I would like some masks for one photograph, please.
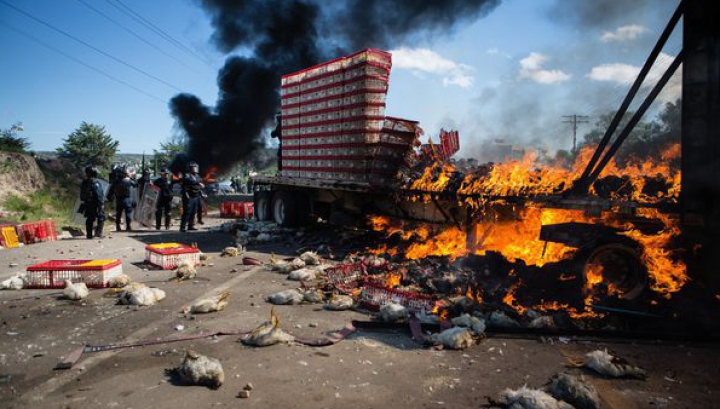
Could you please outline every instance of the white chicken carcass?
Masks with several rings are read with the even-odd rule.
[[[308,303],[317,304],[323,303],[325,299],[323,292],[317,289],[311,289],[303,293],[303,300]]]
[[[293,266],[285,260],[279,259],[276,258],[274,253],[272,253],[268,263],[268,268],[272,271],[277,272],[283,274],[287,274],[293,271]]]
[[[189,350],[177,369],[177,373],[183,381],[189,384],[196,385],[207,386],[213,389],[219,388],[224,382],[224,372],[221,363],[217,359],[205,356]]]
[[[634,366],[623,359],[615,356],[607,352],[607,350],[597,350],[586,354],[587,359],[583,365],[603,375],[618,378],[627,378],[646,379],[646,372],[641,368]]]
[[[382,306],[379,311],[378,315],[381,321],[386,322],[395,322],[409,317],[409,310],[404,306],[395,303],[391,303]]]
[[[305,262],[306,265],[311,266],[315,266],[320,265],[321,260],[320,256],[316,253],[311,251],[308,251],[303,253],[299,256],[302,261]]]
[[[63,291],[64,297],[71,300],[81,300],[85,298],[89,295],[89,291],[85,283],[81,282],[77,283],[74,283],[70,280],[65,280],[65,287]]]
[[[132,282],[132,280],[128,275],[121,273],[118,275],[110,278],[107,283],[108,287],[113,288],[122,288],[128,285]]]
[[[273,304],[278,305],[294,305],[299,304],[304,300],[304,296],[301,292],[296,289],[289,289],[271,295],[267,297],[267,301]]]
[[[174,279],[181,281],[192,279],[197,276],[197,271],[195,267],[194,263],[185,260],[180,262],[175,270],[175,275]]]
[[[277,317],[274,306],[271,310],[271,317],[270,321],[265,322],[256,328],[249,334],[241,339],[241,342],[246,345],[262,347],[274,345],[280,342],[291,342],[295,339],[293,336],[285,332],[279,327],[280,321],[279,317]]]
[[[315,269],[307,268],[300,268],[289,273],[287,279],[295,281],[310,281],[315,280],[317,271]]]
[[[25,281],[22,275],[19,274],[1,282],[0,283],[0,289],[16,290],[20,290],[24,288]]]
[[[501,392],[497,403],[499,403],[510,409],[575,409],[571,405],[561,400],[557,400],[552,396],[544,391],[530,388],[524,386],[516,390],[506,389]]]
[[[435,342],[441,344],[446,348],[457,350],[465,349],[473,345],[475,341],[470,330],[467,328],[457,326],[448,329],[438,334],[434,334],[429,338]]]
[[[239,252],[239,248],[230,246],[223,249],[222,254],[221,252],[221,257],[234,257],[238,256]]]
[[[342,295],[332,294],[330,298],[326,304],[325,303],[325,308],[332,311],[342,311],[350,309],[354,307],[354,302],[353,298],[347,295]]]
[[[164,291],[157,288],[151,288],[142,283],[133,282],[127,286],[122,288],[119,297],[119,304],[129,305],[148,306],[153,305],[165,298],[166,295]]]
[[[230,293],[226,291],[222,293],[206,299],[201,300],[189,307],[189,312],[194,314],[203,313],[208,313],[212,312],[221,311],[227,306]]]
[[[290,263],[293,269],[295,270],[300,269],[306,266],[306,262],[301,259],[302,258],[296,257]]]
[[[556,399],[564,401],[570,404],[577,409],[600,409],[600,397],[595,387],[582,379],[565,373],[561,373],[554,376],[545,387],[545,390]]]
[[[486,327],[484,320],[467,314],[464,314],[460,316],[452,319],[451,322],[453,325],[458,326],[469,328],[473,331],[474,334],[478,336],[484,334]]]

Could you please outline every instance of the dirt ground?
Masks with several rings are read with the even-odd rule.
[[[167,298],[155,306],[138,308],[118,305],[101,290],[92,290],[89,298],[79,303],[61,299],[59,290],[0,291],[0,408],[202,408],[206,407],[369,408],[478,408],[505,388],[538,387],[559,371],[580,375],[598,388],[605,408],[718,408],[720,350],[717,345],[682,345],[675,343],[561,339],[516,339],[490,338],[464,351],[443,351],[420,348],[404,330],[359,331],[333,346],[315,348],[296,344],[254,348],[241,345],[237,336],[224,336],[84,355],[73,369],[53,370],[59,359],[78,347],[195,333],[200,331],[226,329],[250,330],[269,318],[270,304],[263,300],[268,295],[297,285],[263,267],[241,266],[242,257],[219,258],[222,248],[235,242],[230,235],[212,229],[224,221],[211,213],[201,231],[182,234],[176,231],[110,232],[102,241],[77,238],[36,244],[0,252],[0,279],[5,279],[35,263],[51,259],[91,259],[120,258],[126,275],[167,291]],[[145,244],[172,241],[194,243],[210,257],[199,269],[198,278],[189,282],[168,282],[171,272],[146,269],[143,263]],[[368,315],[358,311],[330,312],[318,305],[276,306],[283,329],[299,336],[317,338],[343,327],[350,320],[370,320]],[[646,369],[648,380],[613,380],[566,365],[569,359],[603,347]],[[187,349],[220,359],[225,371],[225,384],[217,390],[180,384],[166,371],[176,367]],[[225,311],[188,318],[179,312],[194,300],[225,290],[231,291],[230,303]],[[291,256],[299,244],[288,242],[249,248],[245,255],[267,261],[272,253]],[[238,398],[238,394],[249,382],[253,386],[248,399]]]

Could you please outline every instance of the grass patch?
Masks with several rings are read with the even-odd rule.
[[[57,191],[54,192],[50,189],[46,188],[37,191],[31,194],[26,198],[20,196],[14,195],[9,196],[5,201],[2,206],[8,213],[2,220],[5,221],[21,223],[49,219],[53,219],[58,227],[59,226],[70,224],[69,216],[74,203],[74,199],[57,195]]]

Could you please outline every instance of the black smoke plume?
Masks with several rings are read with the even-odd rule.
[[[279,87],[280,76],[365,47],[386,48],[400,43],[415,35],[443,35],[451,33],[457,24],[472,21],[488,13],[499,4],[501,0],[436,0],[414,1],[370,0],[323,1],[319,0],[199,0],[200,5],[210,15],[215,32],[211,39],[218,49],[228,54],[238,49],[250,57],[229,57],[218,75],[219,97],[215,108],[206,106],[197,97],[187,94],[176,95],[170,102],[171,111],[189,139],[188,156],[199,163],[201,167],[217,166],[220,173],[228,170],[239,161],[253,161],[257,150],[264,146],[266,129],[274,125],[274,118],[280,107]]]

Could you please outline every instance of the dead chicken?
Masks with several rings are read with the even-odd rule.
[[[446,348],[457,350],[465,349],[473,345],[475,341],[470,330],[466,328],[456,326],[448,329],[438,334],[434,334],[430,336],[430,340],[436,343],[441,344]]]
[[[164,291],[157,288],[151,288],[142,283],[134,282],[121,289],[119,297],[119,303],[125,305],[131,305],[146,306],[153,305],[165,298],[166,295]]]
[[[262,347],[274,345],[280,342],[290,342],[294,340],[293,336],[285,332],[279,327],[280,321],[279,317],[277,317],[274,306],[271,310],[271,317],[270,321],[265,322],[256,328],[249,334],[241,339],[241,342],[246,345]]]
[[[311,266],[315,266],[320,265],[321,261],[321,257],[316,253],[311,251],[309,251],[302,253],[299,257],[306,265]]]
[[[174,272],[175,272],[175,276],[171,280],[183,281],[195,278],[197,275],[197,271],[195,267],[194,263],[187,261],[181,261],[178,265]]]
[[[333,311],[342,311],[347,310],[353,308],[354,304],[353,298],[347,295],[342,295],[332,294],[328,301],[325,305],[325,309]]]
[[[604,350],[597,350],[586,354],[587,359],[584,364],[580,365],[591,369],[603,375],[618,378],[627,378],[646,379],[646,373],[643,369],[632,365],[622,358],[613,355]]]
[[[567,402],[577,409],[600,409],[600,400],[599,395],[595,387],[582,379],[565,373],[561,373],[555,375],[546,386],[545,390],[556,399]]]
[[[464,314],[460,316],[452,319],[451,322],[453,325],[458,326],[469,328],[472,330],[474,334],[478,336],[484,334],[486,327],[484,320],[468,314]]]
[[[193,314],[214,312],[218,311],[222,311],[228,304],[227,300],[231,293],[226,291],[206,299],[202,299],[191,306],[185,311]]]
[[[290,263],[294,271],[295,270],[300,269],[306,266],[306,262],[301,259],[302,258],[296,257]]]
[[[319,304],[324,302],[325,298],[323,292],[317,289],[311,289],[304,292],[303,297],[303,301],[314,304]]]
[[[19,290],[23,289],[25,281],[22,275],[19,274],[1,282],[0,283],[0,289]]]
[[[379,311],[378,317],[384,322],[395,322],[409,317],[409,310],[404,306],[395,303],[391,303],[382,306]]]
[[[196,385],[207,386],[213,389],[218,389],[224,382],[224,372],[221,363],[217,359],[201,355],[193,351],[188,351],[176,371],[180,378],[185,382],[192,385]]]
[[[299,290],[295,289],[289,289],[271,295],[267,297],[267,301],[273,304],[278,305],[294,305],[299,304],[304,300],[304,296]]]
[[[295,281],[310,281],[315,280],[317,271],[315,269],[307,268],[300,268],[289,273],[287,279]]]
[[[499,399],[496,403],[500,404],[509,409],[576,409],[569,404],[561,400],[558,400],[549,394],[542,390],[532,389],[524,386],[516,390],[506,389],[500,393]]]
[[[239,252],[239,248],[230,246],[223,249],[222,254],[221,252],[221,257],[234,257],[238,256]]]
[[[81,282],[77,283],[74,283],[70,280],[65,280],[65,287],[63,291],[64,297],[71,300],[81,300],[85,298],[89,295],[89,291],[85,283]]]
[[[108,281],[107,286],[111,288],[122,288],[128,285],[132,282],[132,280],[128,275],[121,273],[119,275],[111,277]]]
[[[268,265],[270,270],[273,271],[284,274],[288,274],[293,270],[293,266],[285,260],[279,259],[276,258],[274,253],[272,253]]]

